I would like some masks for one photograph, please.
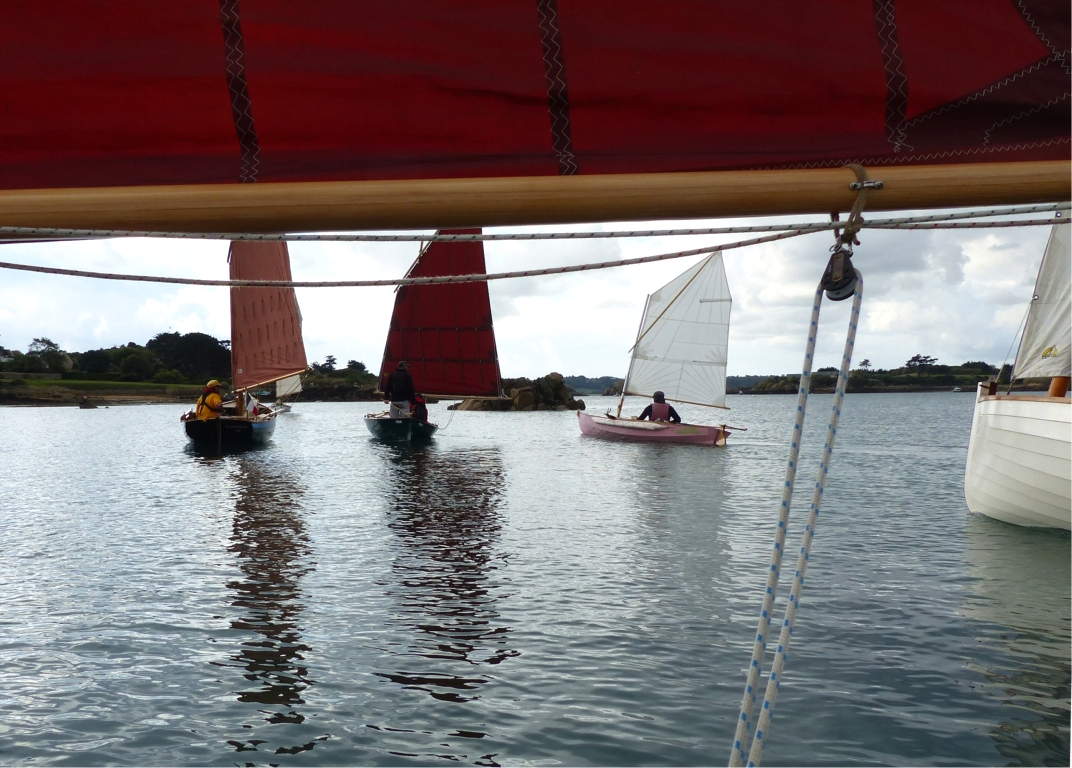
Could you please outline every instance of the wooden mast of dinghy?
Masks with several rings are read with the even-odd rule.
[[[429,229],[618,221],[831,213],[849,211],[857,194],[848,187],[857,178],[849,168],[412,180],[388,180],[14,190],[0,191],[0,226],[113,230],[263,233],[392,229]],[[868,211],[1027,204],[1066,201],[1072,197],[1072,165],[1068,160],[919,166],[880,166],[868,168],[869,178],[883,181],[884,188],[869,192]]]

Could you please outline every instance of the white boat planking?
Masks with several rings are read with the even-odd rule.
[[[1072,403],[1071,399],[1014,395],[989,395],[987,384],[981,383],[979,389],[969,445],[965,477],[965,499],[971,511],[1013,524],[1032,527],[1049,527],[1072,530]]]
[[[978,388],[965,471],[965,499],[970,511],[1018,525],[1072,530],[1072,399],[1066,396],[1072,363],[1072,255],[1069,226],[1054,226],[1040,267],[1012,378],[1052,377],[1049,396],[997,395],[995,382],[982,382]]]

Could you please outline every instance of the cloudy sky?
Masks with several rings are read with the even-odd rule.
[[[935,231],[864,231],[854,261],[867,280],[861,320],[854,361],[867,358],[877,367],[896,367],[918,352],[950,365],[980,359],[997,364],[1003,361],[1027,307],[1049,229],[1034,227],[1018,229]],[[623,375],[646,295],[699,260],[695,258],[571,275],[492,282],[490,288],[503,376],[540,376],[554,369],[566,375]],[[204,332],[229,339],[228,289],[111,282],[0,270],[0,345],[24,351],[34,337],[47,336],[71,352],[147,340],[160,331]],[[813,289],[825,264],[832,235],[824,233],[726,252],[725,262],[733,299],[729,355],[729,375],[788,373],[800,369]],[[227,279],[226,243],[136,239],[4,246],[3,261],[113,272]],[[380,365],[393,299],[392,288],[367,289],[298,289],[309,360],[360,360],[374,370]],[[739,239],[742,235],[548,242],[498,242],[485,244],[489,272],[605,260],[675,251]],[[401,277],[417,253],[418,244],[291,243],[290,252],[296,281]],[[825,305],[816,367],[839,364],[849,302]],[[603,229],[721,226],[739,222],[660,222],[603,225]]]

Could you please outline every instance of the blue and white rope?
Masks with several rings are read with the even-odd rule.
[[[729,765],[742,766],[747,754],[745,747],[748,741],[756,702],[756,690],[766,649],[766,641],[779,578],[803,428],[809,389],[823,290],[818,288],[814,297],[812,314],[799,389],[796,416],[794,424],[772,557],[751,660]]]
[[[863,281],[861,273],[856,271],[857,279],[844,350],[817,478],[794,577],[762,706],[748,753],[747,762],[748,766],[757,766],[761,763],[763,751],[793,631],[794,624],[821,505],[848,379],[862,299]],[[801,399],[806,398],[805,382],[810,378],[811,354],[814,350],[818,314],[822,296],[820,288],[813,309],[813,323],[809,333],[808,354],[801,380]],[[742,765],[749,721],[742,717],[739,721],[730,765]],[[753,692],[746,685],[745,702],[750,702],[746,715],[751,718],[755,698],[751,667],[748,679]],[[785,527],[780,516],[776,539],[776,555],[784,542]],[[774,595],[764,596],[765,616],[761,615],[760,626],[769,621],[768,597],[773,604]],[[800,432],[794,429],[793,441],[799,446]],[[783,497],[782,515],[788,516],[788,508]],[[804,418],[798,401],[798,422]],[[791,462],[795,463],[795,456],[791,453]],[[758,678],[759,670],[757,664],[755,672]]]

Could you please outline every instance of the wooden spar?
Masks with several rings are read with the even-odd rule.
[[[825,213],[849,211],[856,196],[848,187],[857,178],[849,168],[817,169],[414,180],[270,183],[16,190],[0,191],[0,226],[63,228],[258,233],[395,229],[426,229]],[[869,167],[869,178],[884,181],[884,188],[869,193],[867,211],[1026,204],[1066,201],[1072,197],[1072,164],[1066,160],[999,163]]]

